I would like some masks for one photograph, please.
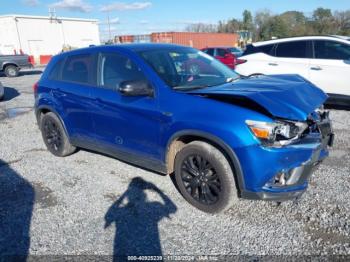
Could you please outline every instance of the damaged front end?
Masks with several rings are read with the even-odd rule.
[[[263,122],[250,120],[246,120],[246,123],[252,132],[260,141],[264,146],[273,147],[281,147],[295,143],[306,137],[311,134],[316,134],[317,136],[321,136],[324,141],[326,141],[329,146],[333,145],[334,136],[332,132],[332,127],[331,122],[329,118],[329,111],[326,111],[322,108],[317,110],[310,115],[306,121],[295,121],[280,119],[278,119],[274,122]]]
[[[259,124],[256,130],[257,124],[248,121],[248,125],[256,137],[263,135],[267,138],[259,138],[262,142],[263,148],[263,152],[257,153],[261,156],[266,154],[265,163],[268,163],[270,158],[275,160],[275,166],[270,168],[269,176],[259,176],[260,186],[246,191],[242,192],[242,197],[252,199],[257,199],[281,201],[299,197],[306,189],[310,175],[314,170],[328,155],[328,147],[333,146],[334,136],[328,111],[321,109],[311,113],[306,122],[285,122],[277,121],[277,124],[266,126]],[[267,128],[268,131],[261,129],[263,127]],[[270,132],[269,136],[266,135]]]

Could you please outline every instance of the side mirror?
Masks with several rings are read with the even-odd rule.
[[[127,96],[149,96],[153,97],[154,93],[153,88],[152,88],[147,80],[133,80],[129,81],[125,81],[121,83],[118,90],[122,95]]]

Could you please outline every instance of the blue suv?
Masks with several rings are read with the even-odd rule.
[[[297,198],[306,190],[312,169],[326,158],[334,137],[328,113],[321,108],[327,97],[320,89],[298,75],[259,76],[244,78],[210,56],[193,48],[164,44],[130,44],[132,45],[99,46],[63,53],[53,57],[38,83],[34,85],[36,115],[43,139],[49,151],[60,158],[75,152],[78,147],[103,153],[157,172],[174,175],[178,189],[185,199],[197,208],[210,213],[220,212],[230,207],[239,198],[270,200],[279,201]]]

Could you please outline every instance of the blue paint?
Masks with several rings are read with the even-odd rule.
[[[239,79],[229,83],[187,92],[175,90],[169,87],[147,63],[138,55],[139,51],[170,49],[181,50],[181,46],[153,44],[92,47],[61,54],[52,59],[39,82],[39,87],[36,95],[35,106],[37,111],[43,108],[48,108],[58,114],[64,124],[71,141],[95,145],[103,151],[116,150],[166,164],[166,154],[172,138],[181,133],[192,134],[207,134],[226,146],[237,156],[243,177],[241,191],[258,192],[285,192],[305,190],[307,183],[280,189],[266,188],[265,184],[281,170],[290,170],[309,162],[314,158],[315,152],[319,152],[314,162],[320,161],[328,155],[328,151],[320,133],[311,133],[297,143],[279,148],[265,147],[252,133],[246,124],[245,120],[272,122],[278,119],[304,121],[311,115],[316,115],[315,110],[323,104],[327,97],[321,90],[299,76],[293,75],[268,76],[246,79]],[[141,96],[137,97],[124,96],[118,91],[98,87],[96,83],[86,85],[50,80],[48,76],[56,62],[70,55],[91,53],[97,56],[101,52],[116,53],[127,57],[140,68],[154,89],[154,97]],[[233,103],[223,102],[216,99],[209,99],[212,95],[237,98],[243,98],[253,101],[267,111],[266,113]]]

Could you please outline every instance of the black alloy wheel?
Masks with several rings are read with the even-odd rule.
[[[62,135],[59,128],[58,128],[56,124],[52,119],[48,119],[43,125],[45,138],[50,149],[55,151],[59,151],[61,149],[62,145]]]
[[[210,213],[217,213],[225,211],[238,201],[238,197],[236,185],[233,172],[230,164],[228,160],[221,150],[206,142],[200,141],[193,141],[183,147],[176,155],[174,165],[174,174],[177,187],[184,198],[191,204],[202,211]]]
[[[221,182],[217,174],[216,170],[210,162],[204,157],[200,155],[196,154],[197,155],[190,155],[183,161],[181,174],[182,180],[186,189],[191,196],[198,201],[207,205],[215,204],[218,201],[221,190]]]
[[[40,127],[42,134],[42,136],[47,148],[50,152],[56,156],[62,157],[67,156],[75,152],[76,148],[71,144],[63,126],[59,118],[54,113],[50,112],[41,116],[40,123]]]

